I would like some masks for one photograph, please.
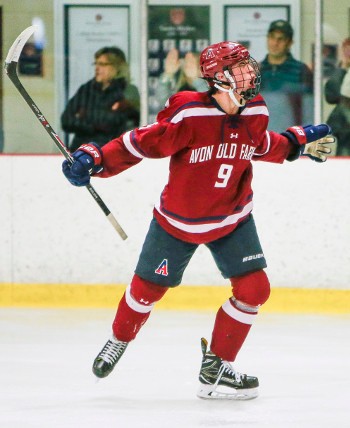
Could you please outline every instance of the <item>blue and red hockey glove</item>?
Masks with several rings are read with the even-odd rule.
[[[287,137],[290,142],[297,146],[297,152],[289,157],[288,160],[294,160],[301,156],[307,156],[317,162],[325,162],[330,154],[332,154],[333,148],[336,141],[335,137],[331,135],[332,131],[330,127],[326,124],[321,124],[319,125],[308,125],[304,127],[300,126],[293,126],[289,128],[281,134]]]
[[[88,185],[90,182],[90,175],[99,172],[103,169],[102,164],[102,152],[99,146],[93,142],[89,144],[85,144],[80,147],[71,155],[75,162],[71,163],[66,159],[62,164],[62,171],[65,176],[72,185],[80,187]]]

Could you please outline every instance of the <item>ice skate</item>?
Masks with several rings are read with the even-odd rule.
[[[119,341],[113,337],[109,339],[103,348],[94,361],[92,370],[95,375],[99,378],[103,378],[108,376],[112,371],[119,360],[123,354],[125,350],[128,345],[128,342]]]
[[[207,399],[246,400],[258,397],[258,389],[259,383],[257,378],[236,372],[229,363],[207,350],[208,342],[202,337],[201,342],[203,356],[201,368],[199,376],[200,387],[196,395],[200,398]]]

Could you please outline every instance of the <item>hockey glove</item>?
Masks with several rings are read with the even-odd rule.
[[[300,156],[307,156],[317,162],[325,162],[330,154],[332,153],[332,148],[336,141],[335,137],[331,135],[332,131],[330,127],[326,124],[321,124],[319,125],[308,125],[304,127],[294,126],[287,129],[282,135],[286,136],[298,149],[296,154],[288,158],[288,160],[294,160]]]
[[[80,148],[71,155],[75,162],[71,163],[67,160],[63,161],[62,168],[63,173],[71,184],[79,187],[88,185],[90,182],[90,175],[99,172],[103,169],[101,164],[102,162],[102,153],[100,147],[93,143],[85,144],[79,147]]]

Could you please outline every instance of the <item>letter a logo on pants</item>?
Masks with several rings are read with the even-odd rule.
[[[163,260],[156,270],[155,269],[155,273],[160,275],[167,276],[168,276],[168,261],[167,259],[163,259]]]

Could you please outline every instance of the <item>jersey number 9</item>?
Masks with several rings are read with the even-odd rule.
[[[232,165],[222,164],[221,165],[218,172],[218,179],[215,183],[214,187],[222,187],[220,188],[226,187],[229,179],[231,175],[233,168],[233,166]]]

